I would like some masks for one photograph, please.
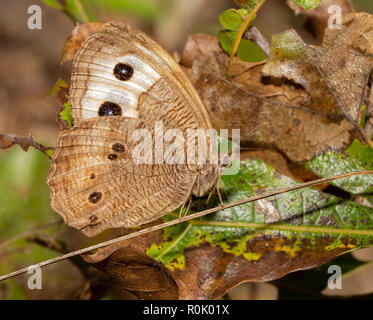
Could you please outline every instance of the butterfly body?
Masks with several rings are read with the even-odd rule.
[[[89,237],[109,228],[118,227],[132,227],[154,220],[182,205],[192,193],[200,197],[216,183],[218,175],[218,164],[208,158],[202,163],[188,161],[195,152],[188,149],[188,145],[194,141],[195,137],[189,137],[189,132],[207,131],[212,129],[210,118],[195,89],[174,60],[155,42],[143,33],[128,25],[120,23],[107,23],[102,32],[92,36],[84,42],[74,60],[70,93],[70,99],[74,126],[68,130],[61,131],[47,182],[51,190],[51,204],[53,209],[60,214],[69,225],[82,230]],[[207,140],[207,154],[213,149],[212,140]],[[150,134],[145,148],[140,148]]]

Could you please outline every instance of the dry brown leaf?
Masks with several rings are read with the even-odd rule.
[[[103,23],[95,22],[91,22],[89,23],[79,24],[74,28],[70,37],[66,41],[63,49],[63,53],[61,58],[61,62],[72,60],[74,59],[75,55],[86,38],[95,33],[102,31]]]
[[[221,50],[215,37],[203,35],[196,35],[189,38],[181,59],[182,63],[190,68],[187,72],[209,111],[215,128],[236,129],[241,129],[241,145],[274,149],[292,161],[298,163],[308,160],[329,148],[339,150],[348,145],[351,139],[350,131],[354,128],[346,119],[332,120],[333,114],[322,114],[315,112],[311,109],[312,105],[309,101],[309,95],[304,89],[296,87],[293,83],[280,83],[280,85],[266,84],[261,77],[263,64],[251,65],[241,61],[233,62],[232,69],[236,76],[230,78],[226,72],[227,57]],[[315,95],[322,97],[321,93]],[[194,65],[189,65],[192,60]]]
[[[359,122],[359,111],[367,92],[368,81],[373,67],[373,16],[365,13],[345,15],[341,29],[327,29],[322,46],[318,47],[308,47],[308,52],[330,90],[347,119],[356,124]]]
[[[279,278],[290,272],[306,268],[311,268],[324,263],[336,256],[351,249],[346,246],[327,251],[322,249],[333,241],[326,237],[314,237],[313,247],[321,249],[312,250],[308,247],[302,248],[301,256],[292,256],[281,250],[283,246],[292,246],[291,240],[285,238],[280,235],[269,236],[259,235],[247,242],[247,252],[253,252],[261,254],[260,263],[255,260],[249,261],[244,258],[223,251],[221,247],[206,244],[199,247],[190,248],[184,252],[186,268],[169,270],[147,256],[144,252],[154,243],[163,243],[162,231],[156,231],[150,235],[146,235],[111,245],[98,250],[92,254],[83,256],[85,261],[92,264],[118,281],[126,289],[134,293],[138,298],[151,299],[215,299],[220,297],[229,290],[243,282],[249,281],[262,282]],[[276,214],[268,201],[263,201],[260,208],[268,220],[276,219]]]

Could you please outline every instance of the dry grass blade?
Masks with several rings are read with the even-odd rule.
[[[42,267],[48,265],[85,253],[126,240],[174,225],[187,221],[205,216],[212,213],[247,203],[274,196],[288,192],[329,182],[340,179],[358,175],[364,175],[373,174],[373,170],[365,171],[352,172],[345,174],[316,180],[300,184],[295,186],[274,191],[244,199],[199,212],[194,214],[170,221],[151,227],[122,236],[72,252],[41,262],[31,266],[26,267],[2,276],[0,276],[0,281],[8,279],[25,273],[29,271],[31,267]],[[263,229],[269,227],[272,229],[276,229],[276,225],[270,225],[260,224],[259,228]],[[354,230],[350,230],[351,233]]]

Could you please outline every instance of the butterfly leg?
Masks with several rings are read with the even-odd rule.
[[[221,167],[219,167],[219,172],[217,184],[216,183],[215,188],[217,192],[221,206],[223,206],[224,205],[221,194],[220,189],[220,178],[222,174],[221,169]]]
[[[219,166],[219,172],[216,183],[214,189],[213,187],[209,193],[208,198],[206,200],[206,205],[208,204],[214,191],[216,191],[221,205],[223,206],[224,205],[221,194],[220,189],[220,178],[222,174],[221,169]]]
[[[190,194],[187,201],[185,201],[180,209],[179,214],[179,219],[180,219],[184,216],[186,215],[190,208],[192,204],[192,195],[190,192]],[[185,207],[188,202],[188,204],[186,208]]]
[[[199,182],[199,172],[189,192],[189,194],[187,200],[185,201],[180,209],[179,214],[179,219],[182,218],[189,210],[192,204],[192,195],[195,184]],[[185,214],[184,213],[184,209],[187,202],[188,204],[188,205],[185,211]]]

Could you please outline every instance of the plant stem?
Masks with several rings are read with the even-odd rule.
[[[260,1],[252,10],[247,16],[246,18],[241,25],[239,30],[238,31],[234,42],[232,48],[232,50],[228,64],[228,70],[230,70],[230,66],[233,59],[238,49],[241,40],[244,33],[252,19],[256,13],[264,3],[266,1],[264,0],[260,0]]]

